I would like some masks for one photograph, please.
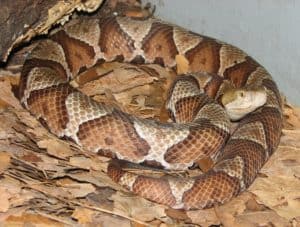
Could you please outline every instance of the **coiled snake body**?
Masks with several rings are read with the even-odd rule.
[[[86,150],[104,155],[137,163],[155,164],[166,169],[186,169],[203,158],[210,158],[215,164],[208,172],[194,178],[165,177],[159,178],[138,175],[124,171],[118,166],[112,163],[108,168],[108,175],[115,181],[147,199],[175,208],[194,209],[205,208],[227,201],[249,186],[262,166],[278,146],[282,124],[281,98],[276,85],[267,71],[247,54],[237,48],[214,39],[196,34],[176,26],[154,19],[143,20],[120,17],[110,17],[101,19],[86,19],[69,23],[40,42],[28,57],[23,67],[19,90],[22,104],[34,115],[46,123],[50,131],[60,137],[69,137]],[[111,61],[116,60],[137,63],[155,63],[172,68],[176,68],[176,56],[182,56],[187,60],[191,74],[178,77],[172,87],[167,103],[167,108],[176,123],[163,123],[137,118],[112,107],[94,101],[71,86],[68,82],[78,74],[81,69],[92,67],[98,60]],[[238,125],[234,132],[230,134],[230,122],[228,115],[233,120],[238,120]]]

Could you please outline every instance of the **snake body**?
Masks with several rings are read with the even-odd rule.
[[[215,39],[200,35],[156,19],[132,19],[124,17],[109,17],[98,19],[86,19],[72,21],[51,34],[34,48],[25,61],[21,75],[19,94],[22,104],[35,116],[47,125],[50,131],[59,137],[70,138],[85,149],[103,155],[136,163],[144,163],[168,169],[187,169],[203,158],[210,158],[215,165],[203,175],[192,178],[168,177],[158,178],[134,174],[124,171],[116,164],[109,165],[107,172],[112,179],[133,192],[145,198],[174,208],[193,209],[205,208],[227,201],[245,189],[252,183],[260,169],[277,147],[280,139],[282,124],[282,114],[280,94],[275,83],[267,70],[240,49]],[[100,61],[119,61],[135,63],[155,63],[171,68],[176,68],[176,56],[184,56],[189,65],[190,75],[180,76],[173,84],[167,103],[167,108],[176,123],[162,123],[138,118],[101,103],[96,102],[71,86],[68,82],[84,69],[88,68]],[[240,119],[234,132],[230,134],[230,122],[226,112],[220,102],[228,84],[235,89],[263,89],[266,94],[265,104]]]

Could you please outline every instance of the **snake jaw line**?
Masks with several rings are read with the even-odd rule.
[[[224,94],[222,98],[222,103],[224,106],[227,113],[232,121],[236,121],[239,120],[248,114],[252,112],[266,103],[267,99],[267,95],[265,89],[248,90],[244,89],[232,89]]]

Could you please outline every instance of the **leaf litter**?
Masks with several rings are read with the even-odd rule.
[[[300,226],[300,108],[294,107],[285,102],[284,110],[285,120],[283,133],[279,147],[262,169],[259,175],[248,190],[224,205],[204,210],[185,211],[181,210],[176,210],[148,201],[129,192],[112,182],[106,174],[106,168],[110,159],[86,152],[71,141],[64,141],[57,138],[46,130],[36,119],[23,109],[12,91],[12,87],[17,84],[17,77],[3,74],[0,78],[0,116],[0,220],[7,225],[19,225],[25,223],[48,226],[83,225],[124,226],[189,226],[193,225],[204,226],[220,225],[225,226]],[[127,112],[146,118],[155,118],[164,121],[168,121],[163,109],[167,93],[167,89],[171,83],[174,73],[156,65],[135,66],[118,63],[105,63],[104,65],[96,66],[74,80],[72,84],[96,100],[100,100],[116,106]],[[187,68],[182,57],[178,56],[177,60],[183,62],[180,70],[184,72]],[[154,170],[143,170],[151,174]]]

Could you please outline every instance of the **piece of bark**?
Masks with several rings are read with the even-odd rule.
[[[62,23],[66,22],[74,10],[80,11],[91,12],[95,11],[99,7],[103,0],[71,0],[67,1],[53,0],[43,1],[45,0],[13,0],[15,1],[7,0],[1,0],[0,15],[0,57],[0,61],[5,63],[12,49],[21,44],[32,39],[32,38],[38,34],[46,34],[53,24]]]

